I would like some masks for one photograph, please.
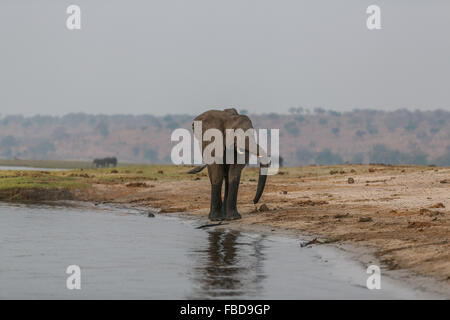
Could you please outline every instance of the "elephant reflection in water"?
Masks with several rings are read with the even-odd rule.
[[[258,238],[252,238],[242,235],[236,231],[214,230],[209,232],[208,237],[209,242],[207,247],[203,250],[194,252],[197,262],[194,268],[195,277],[195,281],[199,286],[192,298],[225,297],[250,297],[259,293],[262,289],[262,282],[265,277],[263,270],[263,261],[264,259],[262,242],[265,236],[258,236]]]

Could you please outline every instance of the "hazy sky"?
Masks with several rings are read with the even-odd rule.
[[[356,108],[371,108],[450,109],[450,0],[399,0],[393,1],[335,0],[40,0],[0,0],[0,114],[65,114],[70,112],[151,114],[184,113],[194,114],[216,106],[234,106],[254,112],[287,112],[288,108],[298,106],[345,110]],[[82,31],[69,31],[66,27],[66,7],[71,4],[80,5],[82,12]],[[370,31],[366,28],[366,7],[371,4],[380,5],[382,12],[382,30]]]

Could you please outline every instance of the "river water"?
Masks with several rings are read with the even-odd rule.
[[[13,205],[0,203],[0,299],[24,298],[29,299],[204,299],[221,298],[266,299],[395,299],[410,299],[431,297],[426,293],[408,288],[385,277],[381,278],[381,290],[370,290],[366,288],[366,268],[348,258],[339,250],[324,245],[301,249],[298,238],[228,230],[223,227],[196,229],[201,222],[159,215],[152,219],[138,211],[110,208],[73,208],[69,207]],[[81,290],[67,290],[66,285],[67,276],[66,270],[69,265],[78,265],[81,270]]]

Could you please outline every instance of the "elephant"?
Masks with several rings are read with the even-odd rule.
[[[215,163],[203,165],[193,169],[188,173],[195,174],[207,167],[209,178],[211,185],[210,211],[208,216],[211,221],[230,220],[240,219],[241,215],[237,209],[237,199],[241,173],[247,162],[251,153],[259,157],[267,159],[265,152],[256,143],[252,134],[246,139],[245,146],[245,150],[240,150],[236,146],[235,142],[233,146],[234,150],[230,149],[236,161],[237,154],[245,154],[245,163],[239,163],[235,161],[232,164],[223,159],[222,163]],[[196,117],[194,121],[201,121],[202,125],[202,136],[197,138],[202,144],[203,151],[211,141],[203,141],[203,133],[209,129],[217,129],[222,133],[224,150],[223,157],[226,158],[226,129],[241,129],[245,131],[249,129],[254,129],[252,123],[248,116],[239,114],[235,108],[222,110],[210,110],[203,113]],[[253,201],[256,205],[262,195],[265,185],[267,177],[262,171],[264,167],[268,167],[268,160],[265,164],[261,160],[257,189],[255,197]],[[223,201],[222,200],[222,189],[223,181],[225,181],[225,187]],[[249,147],[250,143],[254,143],[258,151]],[[193,122],[192,126],[195,133]]]
[[[105,167],[105,163],[104,159],[99,159],[97,158],[93,160],[93,164],[94,164],[96,168],[103,167]]]
[[[110,164],[112,167],[116,167],[117,166],[117,162],[118,162],[116,157],[109,157],[105,158],[108,168]]]
[[[107,158],[95,159],[94,158],[93,163],[97,168],[100,167],[108,167],[111,165],[114,167],[118,166],[117,165],[117,158],[115,157],[105,157]]]

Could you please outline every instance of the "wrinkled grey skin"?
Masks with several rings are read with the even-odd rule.
[[[241,219],[241,216],[237,209],[237,199],[241,173],[246,164],[237,164],[237,160],[232,164],[226,164],[225,158],[222,164],[212,164],[199,167],[193,169],[188,173],[197,173],[207,166],[211,187],[211,203],[209,215],[209,219],[213,221]],[[206,130],[213,128],[220,130],[224,139],[223,143],[224,149],[223,155],[226,155],[225,146],[226,129],[242,129],[246,131],[251,128],[253,128],[251,120],[245,115],[239,115],[235,108],[222,111],[218,110],[211,110],[203,113],[195,118],[194,121],[201,121],[203,134]],[[257,203],[263,192],[267,176],[260,173],[258,183],[257,191],[253,202]],[[245,146],[246,160],[248,162],[249,155],[248,144],[248,139]],[[210,141],[202,141],[203,151],[208,144],[213,143]],[[223,181],[225,181],[224,199],[221,198]],[[234,153],[235,161],[237,156],[235,149]]]

